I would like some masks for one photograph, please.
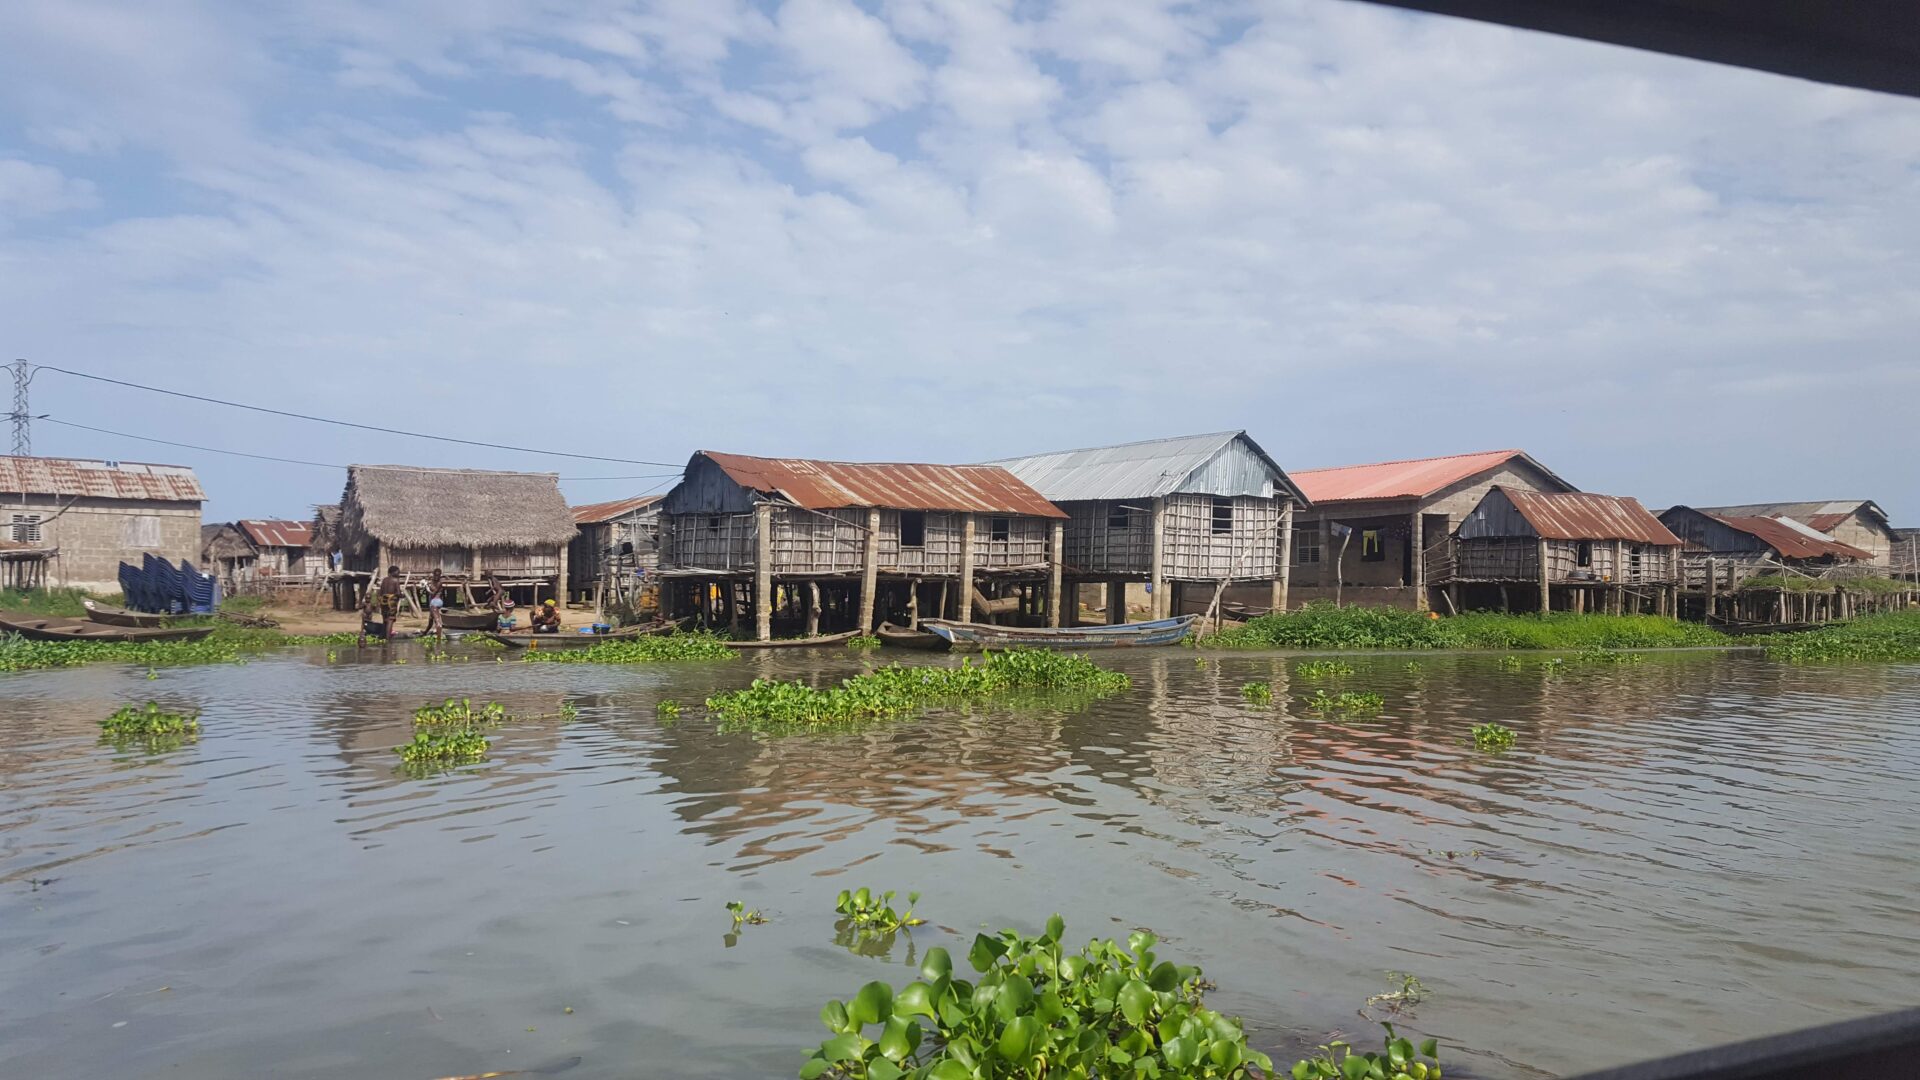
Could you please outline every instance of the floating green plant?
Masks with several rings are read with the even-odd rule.
[[[1430,996],[1430,992],[1415,974],[1388,970],[1386,974],[1390,987],[1387,991],[1369,996],[1366,1000],[1363,1010],[1383,1009],[1391,1015],[1410,1015],[1413,1008]]]
[[[1314,1056],[1298,1062],[1291,1071],[1292,1080],[1441,1080],[1443,1074],[1437,1058],[1438,1047],[1436,1039],[1427,1039],[1416,1047],[1411,1041],[1397,1036],[1391,1024],[1383,1024],[1386,1042],[1380,1052],[1359,1053],[1349,1042],[1337,1041],[1322,1045]]]
[[[746,688],[709,697],[705,707],[721,720],[722,729],[785,733],[823,730],[905,717],[939,702],[981,700],[1027,693],[1102,695],[1124,690],[1131,684],[1126,675],[1098,667],[1086,659],[1040,649],[985,653],[976,664],[969,657],[956,667],[890,665],[846,679],[836,686],[820,690],[799,681],[756,680]]]
[[[411,766],[445,765],[478,760],[486,755],[491,743],[485,736],[472,729],[455,729],[440,732],[418,731],[411,741],[395,748],[404,764]]]
[[[688,660],[726,660],[736,658],[738,653],[717,636],[707,632],[696,632],[613,639],[574,649],[530,649],[525,651],[524,660],[528,662],[625,664]]]
[[[656,717],[663,722],[670,723],[679,719],[681,712],[680,704],[673,700],[664,700],[656,704]]]
[[[1557,613],[1546,615],[1471,613],[1435,619],[1414,612],[1314,603],[1297,610],[1260,616],[1239,627],[1209,636],[1204,643],[1210,647],[1249,649],[1431,649],[1454,648],[1511,649],[1570,649],[1590,645],[1631,648],[1724,644],[1730,639],[1709,627],[1658,616]]]
[[[1474,724],[1471,729],[1472,739],[1476,748],[1484,752],[1497,753],[1510,749],[1516,744],[1516,735],[1512,730],[1497,723]]]
[[[917,980],[897,989],[878,981],[863,985],[848,1001],[830,1000],[819,1015],[830,1033],[799,1070],[802,1080],[827,1076],[887,1080],[940,1080],[1095,1077],[1222,1078],[1233,1080],[1273,1074],[1271,1059],[1248,1045],[1240,1022],[1204,1007],[1201,969],[1156,959],[1153,934],[1136,931],[1123,946],[1112,940],[1094,940],[1075,953],[1064,945],[1065,922],[1056,914],[1037,937],[1009,929],[992,936],[977,935],[966,957],[978,979],[957,978],[947,949],[928,949]]]
[[[1319,679],[1354,675],[1354,669],[1344,662],[1337,660],[1306,661],[1297,666],[1296,673],[1299,677],[1306,679]]]
[[[559,718],[564,722],[571,722],[576,720],[580,714],[578,708],[572,701],[562,701],[558,711]]]
[[[103,736],[115,740],[196,735],[199,730],[198,714],[178,713],[163,709],[157,702],[149,701],[142,706],[126,705],[117,710],[102,721]]]
[[[1250,703],[1259,704],[1270,704],[1274,699],[1274,688],[1270,682],[1258,681],[1250,681],[1241,686],[1241,696]]]
[[[1417,660],[1409,660],[1403,666],[1404,670],[1408,672],[1417,672],[1422,670],[1422,663]]]
[[[856,890],[842,890],[836,899],[835,909],[849,926],[881,933],[889,933],[920,924],[926,921],[915,916],[913,910],[920,897],[918,892],[908,892],[906,911],[898,912],[891,905],[896,892],[890,891],[875,895],[870,889],[863,887]]]
[[[1615,649],[1603,646],[1589,646],[1576,653],[1574,659],[1584,663],[1628,664],[1644,662],[1645,658],[1643,654]]]
[[[854,636],[847,641],[846,647],[851,650],[869,650],[881,647],[882,641],[878,636],[862,634]]]
[[[1768,643],[1767,654],[1770,659],[1797,662],[1857,660],[1862,661],[1920,661],[1920,612],[1896,612],[1864,616],[1847,623],[1831,625],[1807,631],[1779,636]]]
[[[1497,664],[1500,669],[1506,671],[1518,671],[1524,669],[1525,663],[1520,657],[1510,655],[1500,657]]]
[[[725,907],[731,915],[733,928],[737,930],[744,925],[756,925],[763,924],[768,921],[758,909],[749,909],[740,901],[734,900],[726,903]]]
[[[506,707],[496,702],[488,702],[476,709],[469,699],[457,699],[447,698],[442,705],[427,705],[415,710],[413,721],[417,728],[468,729],[495,725],[509,719]]]
[[[1329,694],[1323,689],[1318,689],[1304,701],[1305,707],[1311,711],[1323,713],[1336,712],[1354,714],[1379,712],[1384,706],[1384,698],[1376,692],[1343,691],[1337,694]]]

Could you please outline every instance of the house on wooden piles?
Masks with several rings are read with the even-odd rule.
[[[1058,625],[1061,609],[1060,536],[1067,515],[1004,469],[988,466],[850,463],[703,452],[695,453],[661,508],[661,609],[666,616],[699,615],[710,625],[738,626],[751,617],[758,640],[769,640],[776,626],[784,633],[873,628],[881,618],[914,626],[920,617],[999,618]]]
[[[1920,583],[1920,528],[1910,527],[1898,527],[1893,529],[1893,544],[1891,556],[1891,570],[1894,577]]]
[[[1453,572],[1453,532],[1488,492],[1498,485],[1513,491],[1571,492],[1577,489],[1521,450],[1509,449],[1432,458],[1294,471],[1291,475],[1309,503],[1294,522],[1291,598],[1298,602],[1322,599],[1423,611],[1431,609],[1435,593],[1450,583]]]
[[[472,587],[493,581],[516,592],[516,600],[528,603],[559,597],[567,577],[567,550],[577,531],[554,474],[390,466],[350,466],[336,536],[346,574],[362,589],[393,565],[415,581],[438,569],[455,587]]]
[[[1307,501],[1290,477],[1242,430],[1041,454],[995,461],[1069,515],[1064,528],[1064,571],[1072,597],[1080,582],[1105,582],[1107,622],[1125,622],[1127,582],[1146,582],[1152,619],[1210,607],[1215,594],[1229,585],[1259,583],[1259,605],[1285,610],[1289,577],[1288,547],[1295,515]]]
[[[274,584],[306,584],[325,571],[324,561],[311,558],[312,526],[310,522],[288,520],[244,519],[234,524],[245,536],[255,553],[254,576],[257,581]]]
[[[1785,518],[1800,523],[1831,539],[1868,553],[1870,565],[1884,568],[1890,566],[1894,531],[1884,510],[1871,500],[1830,500],[1811,502],[1787,502],[1693,508],[1705,513],[1730,518]]]
[[[258,556],[245,532],[235,522],[205,523],[201,528],[201,548],[198,564],[204,572],[218,579],[224,593],[236,593],[253,581]]]
[[[0,456],[0,538],[41,554],[36,557],[16,555],[7,561],[39,562],[37,577],[47,586],[80,588],[98,592],[119,592],[119,566],[124,561],[139,567],[148,554],[175,564],[197,560],[200,551],[201,509],[206,496],[193,470],[185,466],[88,459]]]
[[[1526,610],[1674,614],[1677,610],[1681,540],[1633,498],[1575,492],[1542,492],[1496,486],[1481,499],[1455,532],[1454,570],[1447,587],[1448,604],[1456,611],[1479,607],[1487,586],[1497,590],[1502,609],[1511,611],[1516,589],[1527,595]]]
[[[590,601],[599,596],[618,606],[631,606],[628,597],[636,591],[640,582],[653,576],[658,566],[659,518],[663,495],[647,495],[618,500],[571,507],[577,533],[570,545],[568,591],[573,598]]]

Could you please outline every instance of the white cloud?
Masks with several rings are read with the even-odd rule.
[[[94,186],[90,181],[66,177],[57,169],[23,160],[0,158],[0,228],[10,221],[96,206],[98,202]]]

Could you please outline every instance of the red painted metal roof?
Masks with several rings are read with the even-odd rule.
[[[203,502],[207,497],[191,468],[185,466],[99,460],[4,456],[0,458],[0,492],[28,494],[182,502]]]
[[[1554,479],[1560,479],[1521,450],[1509,449],[1421,459],[1345,466],[1290,472],[1291,477],[1312,503],[1409,498],[1425,498],[1455,484],[1518,459]]]
[[[595,524],[610,521],[658,502],[665,496],[656,494],[570,507],[575,525]]]
[[[1495,489],[1502,493],[1542,538],[1561,540],[1626,540],[1662,546],[1680,547],[1683,542],[1635,499],[1590,493],[1546,493],[1500,486]]]
[[[312,540],[312,522],[285,520],[268,520],[250,519],[237,522],[238,526],[257,547],[308,548]]]
[[[819,510],[860,507],[995,513],[1064,519],[1067,515],[1007,470],[998,466],[858,463],[756,457],[701,451],[739,485],[760,492],[776,493],[802,507]]]
[[[1770,546],[1780,555],[1787,558],[1806,558],[1833,557],[1865,561],[1870,561],[1873,555],[1863,550],[1829,538],[1812,536],[1782,518],[1755,516],[1729,516],[1707,514],[1732,528],[1750,534]]]

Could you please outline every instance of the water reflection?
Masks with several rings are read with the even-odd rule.
[[[1435,992],[1402,1026],[1439,1036],[1471,1071],[1503,1077],[1563,1072],[1887,1008],[1912,1000],[1920,871],[1920,667],[1790,668],[1744,656],[1662,655],[1620,665],[1453,656],[1355,658],[1352,675],[1302,679],[1294,659],[1166,651],[1108,658],[1134,677],[1132,692],[1090,705],[948,712],[858,733],[782,740],[716,732],[692,704],[756,676],[831,680],[895,657],[755,655],[737,663],[620,669],[510,662],[457,649],[441,662],[403,646],[296,653],[239,666],[161,670],[93,668],[0,677],[0,1075],[438,1076],[579,1059],[569,1076],[787,1076],[816,1040],[818,1006],[938,944],[963,951],[974,930],[1065,915],[1074,936],[1152,928],[1221,986],[1214,1003],[1246,1017],[1259,1045],[1285,1054],[1337,1032],[1366,1035],[1359,1008],[1392,970],[1413,972]],[[409,780],[394,755],[420,705],[462,695],[508,706],[487,761]],[[202,709],[201,739],[152,755],[100,745],[97,720],[119,705],[152,698]],[[883,943],[835,925],[833,894],[861,886],[921,891],[928,925]],[[1386,699],[1379,717],[1315,716],[1300,703],[1318,687],[1373,690]],[[1468,728],[1488,720],[1514,729],[1519,744],[1500,756],[1474,751]],[[769,923],[729,933],[730,899],[767,911]],[[1249,705],[1239,687],[1270,680],[1274,703]],[[663,699],[690,706],[677,724],[655,718]]]

